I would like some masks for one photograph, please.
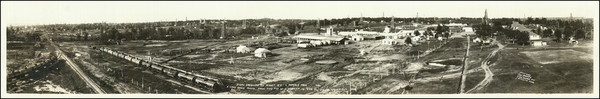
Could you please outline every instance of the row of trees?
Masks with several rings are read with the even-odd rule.
[[[539,27],[534,30],[533,31],[538,34],[539,34],[543,37],[554,37],[556,41],[566,40],[570,39],[572,37],[576,39],[591,39],[592,26],[591,22],[584,22],[584,20],[544,20],[544,18],[539,20],[532,19],[534,20],[529,22],[525,21],[531,25],[539,25],[545,27],[547,27],[547,29],[543,29]],[[530,20],[529,18],[528,21]]]
[[[16,27],[7,27],[6,33],[7,37],[7,41],[40,41],[41,39],[40,35],[41,36],[42,35],[40,31],[33,31],[29,30],[25,31],[24,29]]]

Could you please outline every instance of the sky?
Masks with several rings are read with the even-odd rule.
[[[598,16],[598,1],[2,1],[1,5],[2,13],[2,21],[9,25],[61,24],[106,22],[113,23],[144,22],[186,20],[213,19],[252,19],[263,18],[286,19],[324,19],[354,17],[380,17],[384,16],[389,17],[393,16],[398,17],[416,17],[418,12],[420,17],[483,17],[485,9],[487,9],[489,18],[514,17],[568,17],[572,13],[574,17],[582,17],[593,18]]]

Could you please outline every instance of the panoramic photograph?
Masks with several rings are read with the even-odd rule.
[[[598,52],[597,48],[598,26],[598,2],[536,1],[519,2],[515,1],[453,1],[443,2],[409,1],[248,1],[79,1],[2,1],[2,94],[196,94],[219,95],[394,95],[417,94],[561,94],[598,95]]]

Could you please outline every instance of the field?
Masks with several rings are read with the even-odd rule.
[[[533,59],[542,64],[548,64],[557,63],[570,62],[580,60],[592,60],[592,56],[590,54],[586,54],[586,53],[573,50],[545,50],[541,51],[528,51],[520,52],[525,54],[529,57]]]
[[[573,60],[542,64],[543,60],[529,57],[529,55],[520,54],[518,50],[506,50],[499,53],[503,56],[492,68],[496,74],[493,82],[482,92],[491,93],[591,93],[593,88],[593,70],[591,60],[583,59]],[[518,79],[516,79],[520,72],[530,74],[534,80],[533,82],[529,82]],[[567,52],[571,52],[573,50],[566,50]],[[578,54],[583,52],[574,52]],[[566,51],[564,50],[556,50],[559,51]],[[539,52],[546,52],[544,51],[536,51]],[[559,54],[565,54],[564,52]]]

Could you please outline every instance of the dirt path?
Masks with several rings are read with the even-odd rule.
[[[499,43],[496,43],[499,47],[496,49],[485,58],[481,63],[481,67],[484,71],[485,73],[485,77],[481,82],[476,85],[471,89],[464,93],[470,93],[477,90],[480,90],[488,85],[493,79],[494,74],[493,73],[489,68],[489,65],[487,64],[490,64],[489,61],[491,58],[495,56],[498,51],[504,48],[504,47],[505,46],[498,42]]]

